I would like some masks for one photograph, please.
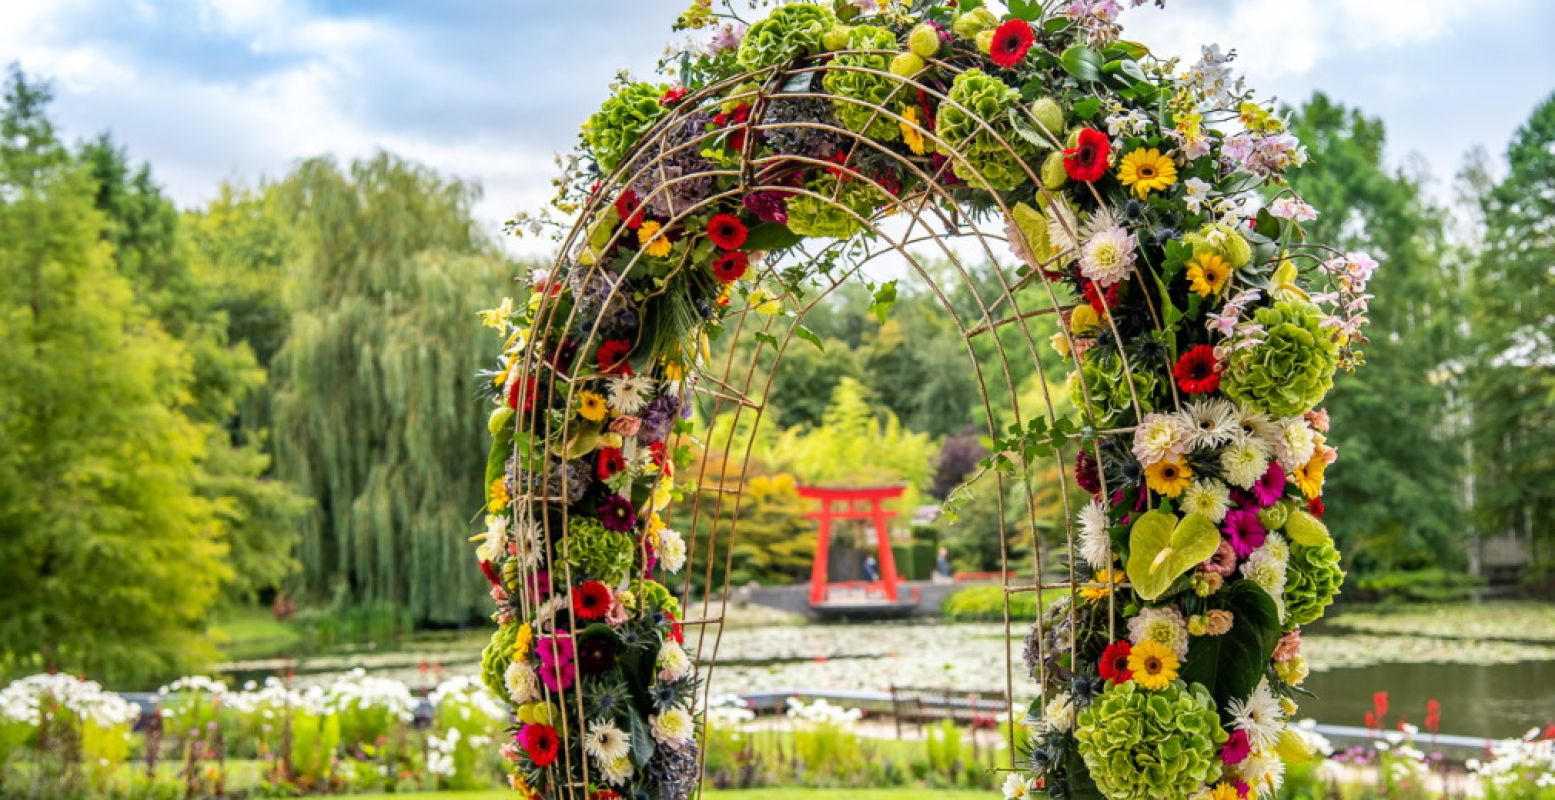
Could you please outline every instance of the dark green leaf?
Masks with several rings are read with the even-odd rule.
[[[752,336],[758,341],[770,345],[774,347],[778,346],[778,341],[776,337],[771,334],[764,331],[755,331]]]
[[[1149,54],[1149,48],[1138,42],[1120,40],[1107,44],[1103,49],[1104,55],[1109,59],[1117,59],[1124,58],[1136,60]]]
[[[873,303],[869,306],[868,310],[873,313],[882,324],[887,320],[889,314],[897,299],[897,283],[894,279],[881,284],[875,288],[873,295]]]
[[[654,752],[654,743],[648,726],[639,713],[634,710],[629,713],[631,748],[630,754],[633,764],[640,769],[646,767]]]
[[[802,324],[796,324],[794,331],[795,335],[813,345],[824,354],[825,350],[824,344],[819,336]]]
[[[983,6],[984,4],[983,0],[956,0],[961,13],[966,13]]]
[[[785,225],[778,223],[761,223],[750,228],[745,242],[741,249],[749,251],[772,251],[785,249],[793,246],[803,240],[802,236],[793,232]]]
[[[1242,580],[1234,583],[1219,598],[1234,617],[1231,630],[1220,636],[1196,637],[1191,641],[1186,661],[1179,675],[1185,682],[1203,684],[1215,699],[1223,714],[1229,702],[1234,699],[1245,700],[1256,687],[1266,668],[1280,635],[1280,622],[1274,602],[1266,592],[1251,581]]]
[[[1103,65],[1103,59],[1100,53],[1084,45],[1075,45],[1064,51],[1060,58],[1060,63],[1067,72],[1078,79],[1084,81],[1095,81],[1099,79]]]
[[[1099,111],[1101,103],[1099,98],[1093,96],[1081,100],[1074,103],[1071,108],[1072,113],[1078,118],[1083,119],[1088,119],[1092,117]]]
[[[1033,22],[1041,18],[1043,10],[1042,3],[1038,0],[1008,0],[1007,4],[1010,14],[1014,17],[1029,22]]]

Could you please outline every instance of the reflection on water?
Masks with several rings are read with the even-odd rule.
[[[1299,715],[1332,724],[1363,725],[1365,714],[1372,709],[1372,693],[1385,690],[1389,696],[1387,725],[1392,728],[1400,719],[1419,726],[1424,717],[1428,699],[1441,702],[1441,732],[1450,734],[1504,738],[1522,736],[1529,728],[1555,725],[1555,661],[1531,661],[1493,665],[1435,664],[1385,664],[1366,667],[1337,669],[1311,675],[1304,686],[1318,696],[1302,700]]]

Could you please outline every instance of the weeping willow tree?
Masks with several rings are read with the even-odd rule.
[[[279,470],[315,500],[298,551],[305,594],[354,606],[391,605],[424,622],[458,622],[477,615],[484,584],[468,562],[467,538],[481,508],[482,430],[471,374],[495,358],[493,336],[482,332],[476,312],[503,291],[504,279],[514,271],[472,221],[470,207],[479,190],[385,154],[343,170],[330,160],[309,160],[273,189],[300,232],[303,253],[288,266],[288,304],[294,311],[289,336],[275,359],[274,442]]]

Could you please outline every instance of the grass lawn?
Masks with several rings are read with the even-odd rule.
[[[956,790],[906,789],[833,789],[766,788],[760,789],[717,791],[710,789],[701,795],[708,800],[785,800],[792,797],[801,800],[975,800],[987,800],[998,793]],[[511,800],[515,795],[509,791],[486,791],[482,792],[448,792],[349,796],[351,800]]]
[[[296,645],[301,640],[301,634],[295,626],[275,619],[267,608],[239,608],[225,613],[215,623],[213,630],[224,658],[228,660],[242,660],[271,657]]]

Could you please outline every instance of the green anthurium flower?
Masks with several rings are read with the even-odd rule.
[[[1309,547],[1318,547],[1332,543],[1332,537],[1324,524],[1313,515],[1303,510],[1293,510],[1285,523],[1285,528],[1290,537],[1295,543]]]
[[[1197,514],[1190,514],[1180,519],[1168,512],[1156,510],[1142,515],[1132,526],[1130,532],[1130,550],[1126,571],[1136,593],[1145,600],[1154,600],[1163,594],[1177,577],[1214,554],[1220,542],[1220,534],[1215,524],[1210,518]]]

